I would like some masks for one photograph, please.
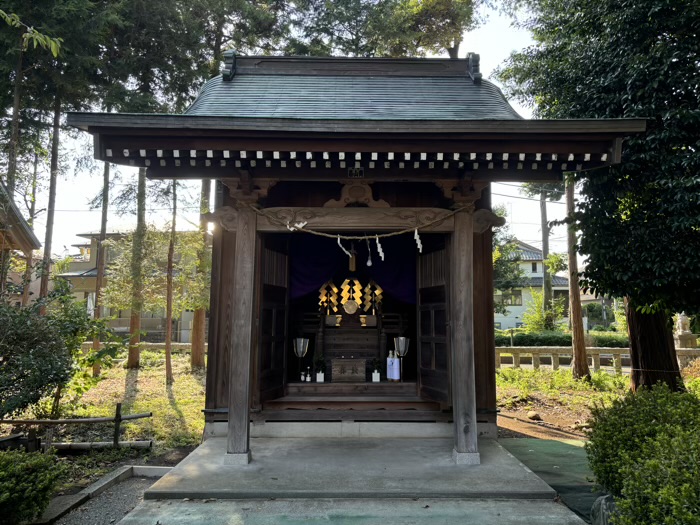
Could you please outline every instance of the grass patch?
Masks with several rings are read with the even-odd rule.
[[[173,355],[173,371],[175,379],[174,385],[166,385],[163,353],[144,351],[141,355],[141,368],[128,370],[120,364],[104,371],[101,380],[84,395],[79,406],[74,410],[73,417],[90,417],[113,416],[116,403],[122,402],[122,415],[149,412],[154,413],[152,418],[123,422],[121,440],[155,440],[156,452],[177,447],[196,445],[200,442],[204,428],[204,417],[202,411],[204,407],[205,381],[205,371],[190,372],[189,355]],[[93,428],[110,440],[112,425],[106,425],[102,428]],[[74,429],[74,438],[83,429]]]
[[[101,376],[72,408],[63,413],[63,417],[114,417],[116,403],[122,402],[122,415],[152,412],[151,418],[122,422],[120,440],[154,440],[154,447],[150,450],[137,450],[125,448],[92,450],[84,454],[63,457],[59,459],[66,469],[58,491],[68,491],[85,486],[123,464],[153,462],[164,457],[174,450],[199,445],[204,429],[204,415],[205,371],[190,372],[189,354],[173,354],[173,370],[175,381],[173,385],[167,387],[165,379],[164,352],[142,351],[141,356],[141,368],[128,371],[117,357],[117,364],[103,370]],[[87,425],[69,425],[60,429],[54,440],[77,442],[111,441],[113,437],[113,423]]]
[[[629,389],[629,377],[617,375],[614,376],[602,371],[592,374],[590,382],[583,380],[574,379],[571,371],[565,370],[506,368],[502,368],[496,373],[497,397],[498,406],[508,409],[520,407],[528,407],[538,404],[553,406],[561,406],[579,411],[588,409],[592,404],[601,403],[606,404],[623,395]]]

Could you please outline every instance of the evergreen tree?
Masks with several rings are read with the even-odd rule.
[[[583,3],[572,0],[527,0],[530,15],[524,24],[532,30],[536,44],[511,56],[499,75],[511,95],[535,105],[535,115],[547,118],[649,118],[647,135],[629,138],[624,145],[621,164],[576,175],[584,198],[578,205],[574,220],[581,234],[578,250],[588,258],[581,282],[584,288],[603,296],[627,297],[633,387],[650,386],[661,380],[676,388],[682,388],[668,313],[674,311],[699,312],[700,261],[695,255],[700,252],[700,150],[696,141],[700,133],[700,4],[693,0],[594,0]]]

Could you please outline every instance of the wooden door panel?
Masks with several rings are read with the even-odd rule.
[[[264,248],[262,252],[262,273],[260,310],[259,355],[259,372],[260,398],[262,402],[284,396],[288,335],[288,260],[284,244],[266,238]]]
[[[448,404],[450,400],[450,351],[448,333],[448,294],[449,272],[448,250],[443,238],[419,257],[418,270],[419,360],[419,377],[420,393],[423,398]]]

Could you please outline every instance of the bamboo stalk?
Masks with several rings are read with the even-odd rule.
[[[100,417],[98,418],[63,419],[39,420],[0,420],[0,424],[11,424],[48,425],[75,424],[109,423],[115,423],[115,417]],[[152,417],[152,412],[146,413],[136,414],[121,416],[121,421],[138,419]]]
[[[115,447],[114,443],[109,441],[104,441],[102,442],[91,442],[69,443],[66,442],[52,443],[50,447],[59,450],[86,450],[107,448],[111,448]],[[152,440],[146,440],[142,441],[118,441],[118,447],[126,447],[138,449],[152,448],[153,442]]]

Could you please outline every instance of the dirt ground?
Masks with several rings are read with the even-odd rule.
[[[509,410],[501,407],[498,417],[498,438],[534,438],[555,440],[586,439],[585,429],[581,428],[581,424],[585,422],[587,414],[580,414],[558,407],[536,406],[532,408],[515,409]],[[538,421],[529,419],[527,414],[531,411],[537,412],[542,419]]]

